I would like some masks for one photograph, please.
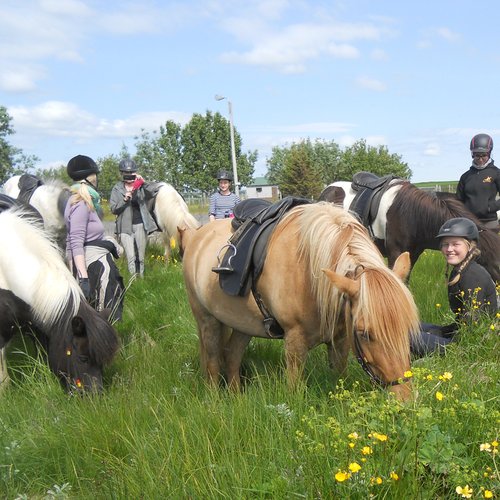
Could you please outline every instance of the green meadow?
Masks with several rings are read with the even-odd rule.
[[[278,340],[253,339],[244,358],[244,390],[239,394],[208,388],[199,370],[197,330],[185,294],[181,261],[165,266],[161,249],[153,246],[148,251],[147,273],[144,279],[131,282],[126,293],[124,319],[117,327],[123,345],[113,364],[105,370],[105,393],[97,397],[68,396],[42,361],[36,358],[29,340],[15,339],[9,350],[10,385],[0,396],[0,497],[8,499],[116,499],[196,498],[416,499],[499,498],[499,441],[500,419],[498,364],[500,319],[489,317],[461,331],[459,342],[451,346],[445,355],[416,360],[412,366],[414,399],[400,404],[386,391],[373,386],[352,356],[343,379],[334,379],[328,367],[326,351],[322,346],[310,352],[305,372],[306,384],[300,391],[290,392],[285,381],[283,344]],[[437,252],[425,251],[411,275],[410,286],[424,321],[447,323],[452,320],[447,307],[444,261]],[[120,263],[125,279],[130,278]]]

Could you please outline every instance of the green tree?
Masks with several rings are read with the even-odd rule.
[[[330,183],[340,161],[341,153],[339,146],[335,142],[316,139],[313,143],[309,138],[300,142],[302,148],[307,151],[308,156],[314,165],[318,175],[324,184]],[[281,184],[281,180],[282,170],[286,162],[286,158],[292,151],[296,144],[280,147],[274,147],[271,156],[267,161],[268,169],[266,176],[271,183],[277,184]]]
[[[15,133],[11,123],[12,119],[7,110],[4,106],[0,106],[0,184],[3,184],[9,177],[25,172],[34,167],[35,163],[40,160],[36,156],[24,154],[22,150],[13,146],[7,141],[7,137]]]
[[[164,125],[160,126],[159,132],[148,133],[143,131],[140,137],[136,139],[136,154],[135,158],[141,170],[142,175],[149,180],[163,181],[172,184],[177,190],[182,188],[180,165],[181,163],[181,143],[180,139],[181,125],[170,120]]]
[[[367,146],[366,141],[361,139],[343,151],[341,158],[337,166],[337,171],[335,176],[328,182],[333,182],[337,180],[351,180],[354,173],[362,171],[367,171],[382,176],[390,174],[407,179],[411,178],[412,172],[407,163],[403,162],[401,156],[397,154],[390,154],[386,146]]]
[[[321,176],[321,170],[315,162],[309,145],[304,142],[293,145],[284,160],[284,165],[280,177],[280,188],[284,196],[295,196],[314,199],[318,198],[324,186]]]
[[[401,156],[396,154],[390,154],[386,146],[373,147],[367,145],[365,140],[361,139],[351,146],[346,148],[342,151],[338,145],[332,141],[317,140],[313,142],[308,139],[299,143],[306,152],[324,186],[339,180],[351,180],[355,173],[361,171],[368,171],[380,176],[391,174],[402,178],[411,179],[412,172],[407,163],[403,162]],[[286,172],[287,165],[297,143],[285,146],[273,148],[271,157],[267,161],[268,170],[267,175],[270,182],[279,185],[284,194],[283,184],[287,185],[287,190],[300,191],[300,186],[292,189],[290,176]],[[301,182],[298,177],[296,182]]]

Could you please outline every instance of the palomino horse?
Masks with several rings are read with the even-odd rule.
[[[33,206],[41,215],[43,219],[45,228],[53,238],[55,238],[61,248],[65,247],[66,227],[63,215],[65,206],[70,194],[69,187],[60,181],[55,179],[40,184],[32,193],[29,199],[29,204]],[[13,198],[18,199],[21,191],[19,183],[22,176],[16,175],[7,180],[3,187],[5,194]]]
[[[411,391],[403,376],[410,366],[409,338],[419,327],[418,313],[414,300],[402,280],[409,268],[408,254],[404,254],[396,263],[393,271],[386,267],[382,257],[362,225],[346,211],[329,203],[299,205],[289,211],[279,222],[271,236],[263,269],[255,287],[267,310],[283,329],[288,381],[292,387],[298,383],[308,351],[322,342],[328,346],[331,366],[341,372],[345,369],[349,346],[372,379],[388,387],[404,400]],[[218,264],[218,254],[231,235],[231,220],[217,220],[195,231],[189,230],[182,233],[183,267],[189,301],[198,326],[202,368],[211,382],[217,384],[224,368],[229,383],[234,389],[240,386],[239,372],[244,351],[252,336],[269,338],[263,325],[263,317],[252,294],[241,296],[228,296],[219,288],[218,277],[211,269]],[[233,333],[226,345],[223,341],[223,332],[232,327]]]
[[[12,327],[18,324],[22,327],[30,323],[41,337],[46,349],[50,368],[68,388],[93,391],[102,389],[102,366],[110,363],[118,349],[119,344],[116,332],[104,316],[94,310],[85,300],[78,284],[68,269],[55,243],[48,239],[40,222],[31,216],[28,211],[14,207],[0,212],[0,232],[3,236],[0,248],[0,322],[3,326],[0,330],[0,382],[8,378],[5,361],[6,346],[16,329]],[[7,322],[11,328],[6,328]]]
[[[189,209],[183,197],[169,184],[161,182],[155,198],[154,207],[154,215],[158,225],[162,233],[162,237],[165,248],[165,260],[167,264],[170,257],[172,242],[172,237],[178,249],[180,240],[178,228],[188,228],[197,229],[201,224],[197,220],[189,211]]]
[[[477,218],[454,196],[439,196],[439,193],[429,193],[406,181],[397,179],[382,195],[377,215],[368,228],[378,248],[388,259],[389,268],[393,265],[398,255],[406,251],[410,253],[412,267],[425,249],[439,249],[439,242],[436,237],[442,224],[450,218],[465,217],[474,221],[480,230],[478,245],[482,253],[478,260],[488,271],[495,281],[500,281],[500,236],[494,232],[486,229]],[[349,210],[356,194],[350,182],[340,181],[330,184],[324,190],[318,199],[338,204]]]

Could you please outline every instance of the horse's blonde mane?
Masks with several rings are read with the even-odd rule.
[[[168,238],[173,236],[178,240],[178,232],[177,228],[187,229],[188,228],[197,229],[201,225],[195,217],[189,212],[189,208],[180,194],[176,191],[174,187],[167,183],[162,183],[156,196],[154,212],[160,229],[165,233]]]
[[[386,265],[382,256],[364,228],[355,217],[343,209],[326,202],[302,205],[291,210],[280,223],[277,228],[283,230],[290,222],[296,222],[299,229],[297,235],[299,258],[309,265],[311,272],[311,281],[312,291],[318,305],[321,333],[326,338],[334,333],[335,325],[340,319],[343,301],[343,295],[330,281],[320,269],[330,269],[341,275],[360,279],[359,306],[352,319],[356,323],[361,314],[369,323],[374,336],[390,350],[400,356],[402,360],[407,360],[408,353],[409,333],[417,331],[419,322],[417,309],[411,294],[405,285]]]
[[[21,209],[15,208],[0,214],[0,230],[5,236],[3,243],[4,248],[11,246],[9,262],[2,262],[0,266],[10,266],[13,270],[3,269],[0,274],[9,277],[7,286],[11,291],[29,304],[37,321],[49,326],[55,324],[67,310],[68,303],[72,305],[72,316],[77,313],[81,298],[81,292],[79,286],[66,265],[60,250],[56,243],[48,237],[39,220]],[[23,265],[23,258],[37,262],[37,274],[29,277],[34,280],[28,284],[22,275]],[[32,300],[25,300],[29,295]]]

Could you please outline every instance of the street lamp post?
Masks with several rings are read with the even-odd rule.
[[[215,100],[220,101],[226,99],[228,103],[229,118],[230,124],[230,134],[231,152],[233,173],[235,190],[235,194],[239,197],[239,185],[237,169],[236,156],[233,120],[232,103],[227,97],[219,95],[215,95]]]

